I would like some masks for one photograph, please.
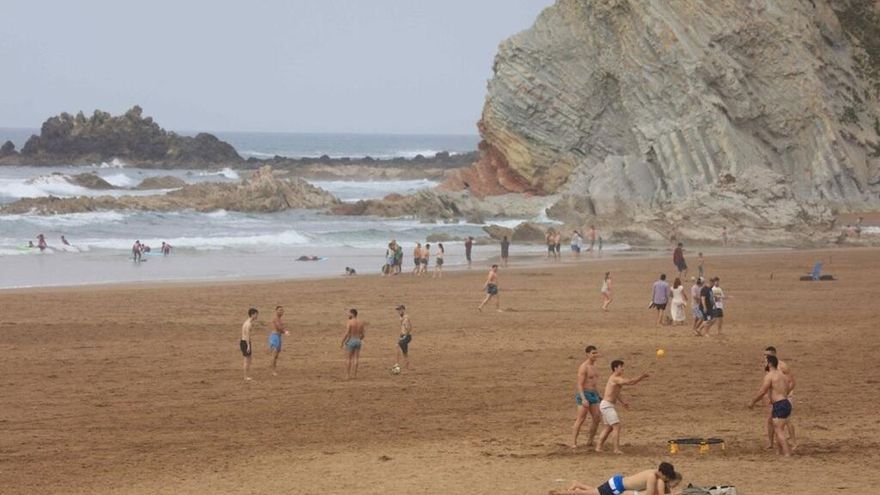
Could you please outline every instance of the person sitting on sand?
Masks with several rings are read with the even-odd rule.
[[[682,477],[680,473],[676,472],[672,464],[665,462],[661,462],[657,469],[649,469],[626,477],[617,474],[598,487],[588,486],[576,481],[565,491],[551,491],[550,494],[555,495],[622,495],[627,492],[649,495],[658,495],[668,493],[681,483]]]
[[[345,267],[345,271],[347,276],[353,276],[357,274],[356,270],[353,268],[349,267]]]

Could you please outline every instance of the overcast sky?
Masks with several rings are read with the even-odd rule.
[[[123,0],[42,1],[4,0],[0,33],[0,127],[37,127],[51,114],[99,108],[116,114],[138,103],[164,127],[177,130],[433,133],[474,134],[498,42],[530,26],[539,12],[553,0],[324,0],[208,1],[153,0],[142,2]]]

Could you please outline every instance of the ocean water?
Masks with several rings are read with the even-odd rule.
[[[255,279],[311,277],[341,274],[348,265],[363,273],[379,273],[388,242],[394,238],[404,246],[406,264],[410,263],[412,247],[432,234],[444,234],[456,238],[485,236],[481,225],[464,223],[423,223],[413,218],[337,217],[318,211],[302,210],[260,214],[219,211],[203,213],[188,210],[159,213],[121,210],[54,215],[0,215],[0,288],[52,286],[147,281]],[[22,198],[55,196],[59,197],[156,194],[166,192],[125,189],[97,191],[70,184],[64,176],[93,172],[119,188],[132,188],[149,176],[172,175],[191,183],[211,181],[235,182],[248,172],[236,170],[153,170],[130,167],[120,160],[78,167],[0,167],[0,205]],[[253,151],[252,156],[282,154],[293,156],[408,156],[415,153],[430,154],[437,151],[467,152],[476,145],[476,137],[319,135],[312,141],[300,135],[235,133],[224,136],[242,152]],[[397,181],[313,181],[344,201],[379,198],[393,192],[406,194],[437,185],[428,179]],[[146,262],[133,263],[130,249],[136,239],[156,249],[164,241],[174,246],[171,256],[146,256]],[[445,242],[447,268],[465,264],[462,241]],[[474,246],[474,259],[485,261],[499,255],[498,246]],[[536,211],[531,219],[491,219],[486,222],[514,227],[522,220],[544,218],[544,212]],[[49,247],[45,252],[26,247],[39,234],[45,234]],[[513,246],[513,254],[540,251],[537,246]],[[294,259],[303,255],[327,258],[318,262],[299,262]],[[64,246],[59,239],[63,234],[73,246]],[[29,132],[21,131],[16,139],[25,140]],[[0,133],[0,141],[16,136]],[[612,251],[626,246],[608,246]]]

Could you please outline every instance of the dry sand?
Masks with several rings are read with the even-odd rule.
[[[502,313],[475,311],[485,274],[483,269],[451,274],[441,280],[367,277],[311,281],[180,286],[112,287],[0,292],[0,492],[5,494],[86,493],[150,494],[257,493],[438,494],[545,493],[573,479],[598,484],[614,473],[638,471],[668,459],[694,484],[734,483],[742,494],[815,494],[849,490],[871,493],[880,482],[880,421],[878,417],[880,262],[879,250],[854,249],[715,256],[707,260],[708,273],[721,276],[727,297],[725,337],[695,338],[687,328],[655,327],[655,313],[646,309],[653,280],[660,271],[671,272],[671,260],[592,260],[586,263],[501,270]],[[625,457],[566,448],[574,413],[574,377],[586,343],[600,347],[603,384],[612,358],[623,358],[631,375],[652,366],[653,376],[628,392],[632,410],[623,412]],[[761,378],[761,348],[774,344],[798,375],[794,413],[802,443],[795,457],[786,461],[764,449],[764,409],[745,409]],[[276,303],[287,306],[292,335],[286,339],[278,377],[269,376],[265,328],[255,336],[254,383],[241,383],[239,329],[248,306],[259,306],[266,321]],[[341,342],[345,308],[357,306],[368,325],[360,378],[345,382]],[[414,323],[413,372],[391,376],[398,322],[393,306],[406,302]],[[726,452],[667,454],[665,440],[684,436],[719,436],[727,441]],[[607,314],[599,311],[602,272],[613,270],[616,300]],[[816,283],[796,281],[819,258],[839,281]],[[658,346],[668,351],[665,360],[654,357]]]

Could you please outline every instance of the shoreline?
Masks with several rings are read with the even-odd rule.
[[[300,276],[234,277],[209,277],[131,281],[85,282],[81,283],[0,288],[0,294],[48,292],[52,291],[157,289],[165,287],[174,288],[243,285],[259,285],[344,279],[412,277],[412,265],[405,265],[401,276],[384,277],[378,273],[359,273],[352,278],[342,274],[304,274]],[[572,258],[570,252],[563,251],[563,258],[558,262],[545,260],[543,251],[520,253],[510,257],[510,265],[503,271],[542,268],[568,268],[591,265],[600,261],[653,260],[670,257],[668,277],[672,270],[671,248],[635,247],[629,250],[613,251],[603,251],[601,255],[592,255],[583,251],[579,259]],[[782,247],[754,248],[719,248],[711,247],[700,248],[708,257],[740,255],[749,256],[771,254],[783,252],[822,252],[839,250],[856,251],[874,249],[869,247],[819,248],[786,248]],[[472,269],[461,263],[444,265],[443,275],[481,272],[487,270],[491,264],[500,263],[500,253],[473,260]],[[686,257],[690,265],[688,279],[692,278],[691,270],[696,273],[695,255],[688,253]],[[435,265],[431,264],[431,269],[424,278],[430,278]],[[290,259],[296,263],[320,263],[316,262],[300,262]]]

